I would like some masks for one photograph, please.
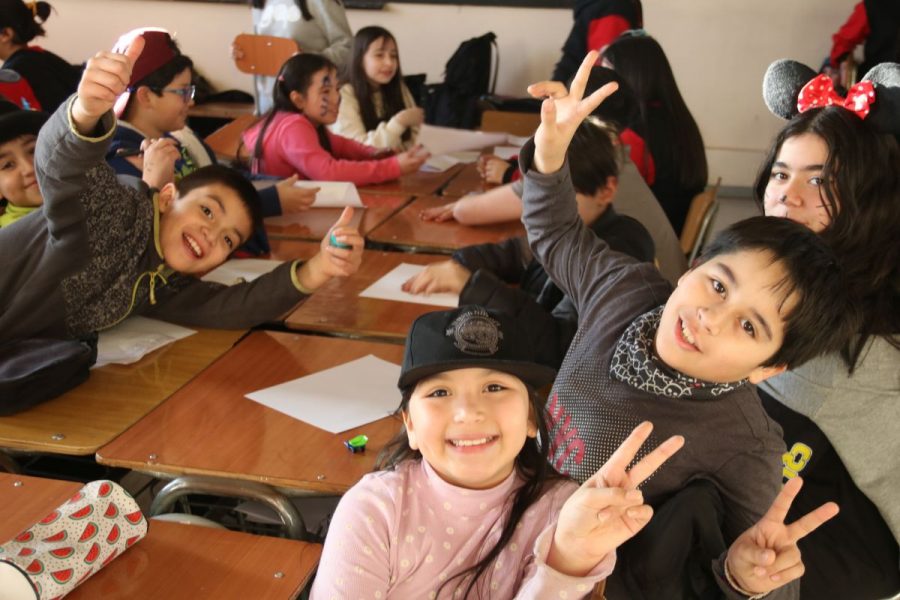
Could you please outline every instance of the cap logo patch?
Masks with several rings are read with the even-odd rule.
[[[500,329],[500,323],[489,316],[487,312],[479,308],[460,315],[451,323],[445,333],[449,337],[453,337],[455,347],[463,353],[484,356],[491,356],[499,351],[499,342],[504,337]]]

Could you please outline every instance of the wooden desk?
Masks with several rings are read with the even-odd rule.
[[[464,165],[458,174],[452,179],[447,184],[443,189],[441,195],[445,197],[450,197],[447,202],[454,198],[458,198],[469,194],[480,193],[493,189],[497,185],[486,183],[478,172],[476,163],[469,163]]]
[[[295,598],[305,586],[317,564],[322,550],[321,545],[222,530],[151,520],[147,536],[73,591],[67,598],[72,600],[154,598],[178,599],[211,598]],[[75,483],[0,473],[0,543],[8,540],[46,515],[73,495],[82,485]]]
[[[399,179],[389,182],[364,186],[360,186],[360,192],[383,194],[391,194],[426,195],[439,193],[442,187],[455,177],[462,169],[464,165],[458,164],[442,172],[425,172],[419,171],[401,176]]]
[[[317,242],[275,238],[270,238],[269,243],[271,251],[265,258],[284,261],[293,260],[308,260],[318,252],[320,248],[320,242]]]
[[[343,208],[311,208],[311,209],[290,215],[265,219],[265,229],[270,237],[314,241],[320,241],[339,218]],[[410,194],[374,194],[361,192],[360,197],[366,209],[355,211],[353,223],[359,227],[360,233],[364,236],[390,218],[413,200]]]
[[[247,115],[253,115],[255,107],[253,103],[222,102],[211,102],[209,103],[197,104],[189,108],[188,113],[189,117],[206,117],[232,119]]]
[[[259,482],[282,488],[342,494],[373,468],[376,455],[399,428],[399,419],[388,417],[353,430],[334,435],[243,397],[247,393],[307,375],[371,354],[398,364],[402,361],[403,348],[398,345],[257,330],[121,436],[97,452],[97,462],[163,475],[195,474]],[[343,445],[343,441],[363,432],[369,437],[366,453],[353,454]]]
[[[244,335],[245,331],[201,330],[195,334],[153,352],[131,365],[109,365],[93,370],[87,382],[59,397],[18,414],[0,418],[0,448],[71,455],[89,455],[110,441],[151,410],[232,346]]]
[[[437,306],[358,297],[360,293],[401,263],[426,264],[446,260],[446,256],[365,250],[360,270],[354,276],[344,279],[334,279],[324,286],[287,316],[284,324],[291,329],[333,333],[358,337],[367,337],[391,340],[402,343],[412,322],[424,313],[442,309]]]
[[[426,196],[418,198],[366,236],[372,242],[418,252],[437,252],[450,253],[459,248],[475,244],[494,243],[513,237],[525,235],[524,226],[519,222],[510,222],[481,226],[466,226],[454,221],[440,223],[422,220],[419,215],[422,210],[446,204],[450,199],[442,197]]]

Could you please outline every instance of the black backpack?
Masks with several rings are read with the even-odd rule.
[[[496,36],[492,31],[478,37],[462,42],[446,64],[444,83],[428,86],[424,104],[426,111],[426,122],[435,125],[469,129],[473,129],[479,125],[477,102],[480,96],[494,91],[499,65],[499,53],[497,49]],[[491,72],[492,54],[497,54],[492,77]]]

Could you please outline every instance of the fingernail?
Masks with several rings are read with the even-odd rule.
[[[643,496],[641,490],[629,490],[625,495],[625,499],[631,501],[642,501]]]

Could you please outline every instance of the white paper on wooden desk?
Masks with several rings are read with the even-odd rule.
[[[394,412],[399,404],[399,395],[396,384],[400,374],[400,366],[371,355],[304,377],[250,393],[246,397],[287,415],[333,433],[349,430],[382,418]]]
[[[308,188],[319,188],[314,202],[311,207],[344,207],[348,206],[359,207],[363,207],[357,188],[352,182],[320,181],[308,181],[304,180],[295,182],[295,187]]]
[[[137,361],[150,352],[196,333],[196,331],[166,322],[139,316],[132,316],[112,328],[100,332],[98,342],[98,358],[94,368],[113,363],[120,364],[130,364]]]
[[[461,151],[447,154],[434,155],[428,158],[420,169],[421,171],[430,172],[442,172],[459,163],[475,163],[481,153],[477,151]]]
[[[427,295],[413,295],[402,290],[402,284],[412,277],[423,271],[426,266],[406,263],[402,263],[360,293],[360,297],[429,305],[454,308],[458,306],[459,296],[455,294],[445,293],[439,293]]]
[[[521,150],[521,146],[511,145],[506,145],[504,146],[496,146],[494,149],[493,154],[501,159],[508,160],[515,156],[519,154]]]
[[[476,131],[434,126],[433,125],[423,124],[420,128],[416,141],[427,149],[433,155],[438,155],[456,152],[478,150],[488,147],[507,143],[508,134],[504,133]]]
[[[228,286],[245,281],[249,282],[277,268],[283,261],[264,259],[230,259],[201,278],[203,281],[220,283]]]

